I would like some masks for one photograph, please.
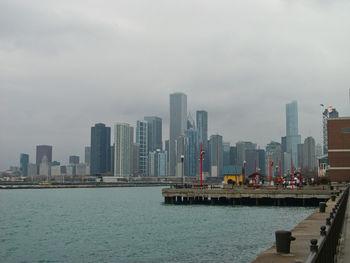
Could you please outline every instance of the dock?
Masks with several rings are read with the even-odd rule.
[[[328,188],[324,189],[282,189],[278,188],[266,189],[247,189],[238,187],[233,189],[223,188],[214,188],[210,189],[206,188],[167,188],[162,190],[162,196],[163,194],[165,204],[196,204],[219,205],[250,205],[283,206],[318,206],[320,202],[327,202],[331,197],[333,191]]]

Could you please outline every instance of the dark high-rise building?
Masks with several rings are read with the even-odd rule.
[[[148,122],[144,121],[137,121],[136,134],[136,143],[139,144],[139,173],[143,176],[147,176],[148,172],[148,135]]]
[[[234,146],[230,146],[229,160],[230,164],[231,165],[235,165],[235,164],[237,160],[237,148]]]
[[[223,142],[223,166],[232,165],[232,163],[230,163],[230,142]]]
[[[177,163],[176,142],[180,136],[183,136],[187,125],[187,98],[186,94],[182,93],[174,93],[170,95],[170,111],[169,144],[169,176],[175,176],[175,174],[181,174],[181,172],[175,172],[176,167]]]
[[[324,110],[322,114],[323,120],[323,154],[327,154],[328,152],[328,137],[327,126],[327,122],[329,118],[339,118],[339,114],[337,110],[331,106],[330,106]]]
[[[85,159],[84,157],[85,163],[90,164],[91,154],[91,148],[90,146],[86,146],[85,149]]]
[[[52,161],[52,146],[46,145],[39,145],[37,146],[36,147],[36,164],[39,166],[42,161],[43,157],[46,156],[47,158],[48,163],[51,163]]]
[[[223,175],[223,137],[220,135],[211,135],[210,138],[209,144],[210,156],[209,156],[211,168],[211,177],[222,177]]]
[[[201,144],[202,144],[202,148],[206,150],[207,152],[205,158],[204,156],[203,165],[203,172],[209,172],[209,151],[208,146],[209,148],[208,141],[208,112],[203,110],[198,110],[200,111],[196,111],[196,127],[198,131],[198,141],[199,149]]]
[[[258,165],[259,170],[260,168],[259,172],[264,175],[268,174],[266,172],[265,162],[265,158],[266,154],[265,155],[265,150],[261,149],[259,149],[257,150],[258,156],[258,160],[259,158]]]
[[[185,174],[189,176],[197,176],[199,164],[198,158],[199,160],[198,143],[198,131],[195,129],[190,129],[185,131],[185,134],[187,138],[187,145],[186,145],[188,148],[186,152],[187,152],[187,161],[188,161]]]
[[[157,148],[161,150],[163,146],[162,143],[162,120],[160,117],[152,116],[148,116],[144,117],[144,120],[148,122],[148,152],[152,152],[157,150]]]
[[[20,156],[20,170],[25,177],[28,176],[28,171],[29,155],[27,154],[21,153]]]
[[[99,123],[92,127],[91,128],[91,151],[90,170],[90,174],[94,176],[106,173],[111,171],[111,155],[110,151],[111,147],[110,136],[111,131],[110,127],[106,127],[104,123]]]
[[[69,164],[79,164],[80,159],[79,156],[71,155],[73,156],[69,156]]]
[[[259,172],[261,171],[258,171],[259,165],[259,155],[257,151],[258,150],[246,150],[245,154],[246,158],[246,175],[248,176],[255,172],[256,169],[258,173]]]

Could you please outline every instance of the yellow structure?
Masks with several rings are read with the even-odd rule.
[[[230,179],[231,180],[237,185],[241,182],[243,185],[243,176],[242,174],[239,174],[235,175],[224,175],[224,181],[226,185]]]

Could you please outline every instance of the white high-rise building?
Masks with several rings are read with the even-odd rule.
[[[148,168],[147,170],[148,164],[148,125],[147,121],[137,121],[136,136],[136,143],[139,144],[139,173],[143,176],[147,176],[148,172]]]
[[[114,145],[115,143],[114,152],[115,150],[114,159],[114,176],[123,177],[130,177],[133,173],[133,169],[132,165],[133,161],[132,155],[133,149],[133,127],[126,123],[116,123],[114,127]]]
[[[175,170],[176,162],[177,158],[176,153],[176,141],[179,137],[184,135],[184,132],[187,127],[187,98],[186,94],[182,93],[174,93],[170,95],[170,125],[169,130],[170,134],[169,139],[169,175],[174,177],[176,173]]]

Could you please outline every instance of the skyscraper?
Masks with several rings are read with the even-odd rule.
[[[331,106],[330,106],[324,110],[322,114],[323,120],[323,154],[327,154],[328,152],[328,137],[327,126],[327,122],[329,118],[339,118],[339,114],[337,110]]]
[[[139,173],[143,176],[147,176],[148,170],[147,171],[148,161],[148,123],[145,121],[137,121],[136,136],[136,143],[139,144]]]
[[[133,162],[133,136],[134,132],[133,131],[133,127],[126,123],[116,123],[114,127],[114,142],[115,146],[114,169],[114,176],[123,177],[128,177],[132,175],[134,170],[132,166]]]
[[[209,144],[210,154],[210,158],[211,173],[211,177],[222,177],[223,175],[223,137],[220,135],[211,135],[210,138]]]
[[[91,144],[90,175],[95,176],[100,174],[104,174],[111,171],[110,154],[111,156],[110,149],[110,137],[111,139],[110,132],[111,132],[110,127],[106,127],[104,123],[99,123],[92,127],[91,128]]]
[[[208,146],[208,112],[203,110],[199,110],[197,111],[196,112],[196,127],[198,131],[198,141],[199,149],[201,144],[202,144],[202,148],[206,150],[207,152],[209,151]],[[205,172],[209,172],[209,153],[206,153],[208,154],[204,157],[203,164],[203,171]]]
[[[190,129],[185,131],[185,134],[187,138],[187,145],[186,145],[188,148],[186,152],[187,152],[187,167],[185,174],[188,176],[193,176],[193,177],[197,175],[199,162],[198,161],[199,157],[198,146],[198,131],[195,129]]]
[[[298,161],[297,158],[297,145],[301,143],[301,137],[298,133],[298,110],[297,101],[294,101],[286,105],[286,142],[287,152],[291,153],[292,162],[293,166],[297,166]]]
[[[169,141],[169,176],[175,176],[176,156],[176,150],[175,143],[179,136],[183,135],[186,128],[187,116],[187,96],[183,93],[174,93],[170,95],[170,121],[169,134],[170,132]]]
[[[303,158],[304,156],[303,166],[304,168],[310,171],[312,171],[315,169],[316,165],[316,153],[315,148],[316,146],[314,138],[310,136],[311,137],[307,137],[304,141],[304,149]]]
[[[46,156],[47,158],[48,163],[51,163],[52,161],[52,146],[46,145],[39,145],[37,146],[36,147],[36,164],[39,166],[42,161],[43,157]]]
[[[162,149],[162,120],[160,117],[152,116],[147,116],[143,118],[145,119],[144,120],[148,122],[148,152],[156,151],[158,149]]]
[[[28,175],[28,171],[29,155],[27,154],[21,153],[20,156],[20,171],[22,172],[23,176],[27,177]]]
[[[90,146],[86,146],[85,149],[85,159],[84,157],[85,163],[86,163],[90,164],[91,154],[91,148]]]
[[[79,156],[71,155],[73,156],[69,156],[69,164],[79,164],[80,159]]]

